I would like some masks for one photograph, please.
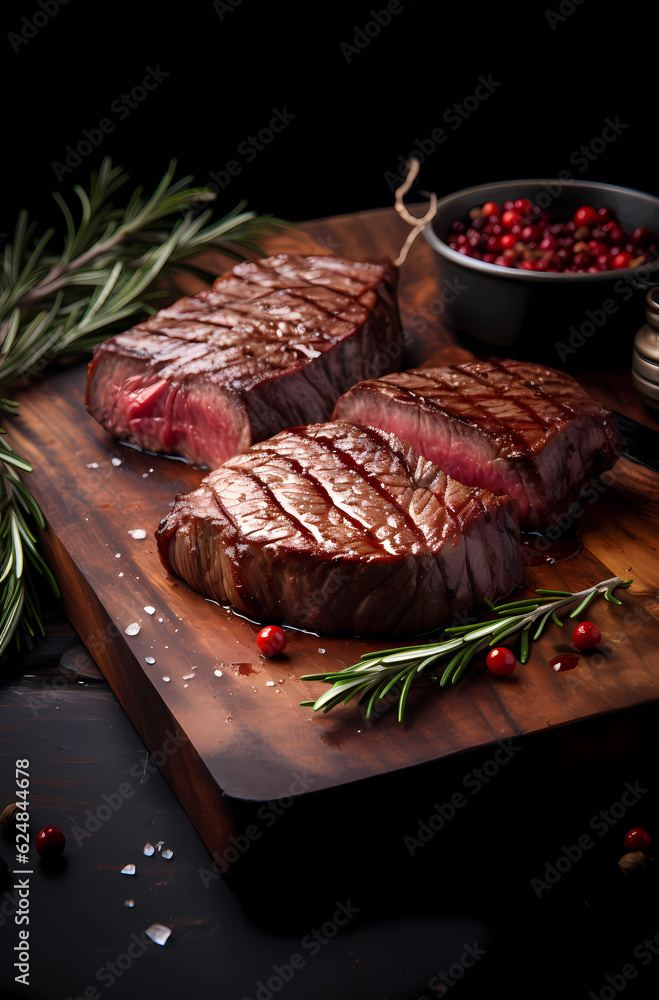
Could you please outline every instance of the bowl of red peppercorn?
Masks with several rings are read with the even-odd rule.
[[[524,180],[499,182],[466,189],[439,199],[435,217],[423,232],[435,254],[440,295],[427,306],[476,353],[494,353],[534,360],[566,370],[595,365],[613,367],[630,362],[634,336],[644,320],[644,300],[647,289],[659,281],[659,198],[644,192],[602,183],[571,180]]]

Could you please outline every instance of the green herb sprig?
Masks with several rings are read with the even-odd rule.
[[[37,237],[25,211],[19,215],[12,243],[6,245],[0,259],[0,386],[9,387],[28,380],[59,359],[87,353],[96,343],[155,312],[152,301],[167,292],[153,288],[183,271],[205,278],[217,272],[200,262],[199,254],[214,247],[233,259],[262,254],[260,240],[267,233],[289,224],[272,216],[246,211],[244,201],[217,222],[211,222],[210,208],[195,216],[197,205],[216,199],[212,190],[190,186],[190,176],[174,182],[176,163],[174,159],[153,193],[147,197],[139,186],[123,207],[115,205],[111,198],[129,177],[106,157],[85,191],[79,184],[74,189],[80,204],[78,221],[59,192],[53,195],[64,216],[65,230],[60,246],[53,250],[54,228]],[[4,437],[0,438],[0,657],[14,638],[17,645],[43,633],[34,573],[44,576],[57,596],[57,586],[39,550],[34,527],[44,528],[43,514],[19,476],[33,471],[29,463],[15,453]],[[0,399],[0,411],[14,416],[18,405],[9,399]]]
[[[398,699],[398,721],[403,721],[406,702],[411,685],[421,675],[448,658],[440,680],[441,687],[458,683],[478,653],[489,647],[496,646],[511,635],[521,632],[520,645],[520,663],[527,663],[531,641],[539,639],[549,619],[562,628],[557,612],[579,601],[569,618],[578,616],[597,594],[602,594],[608,602],[622,604],[612,593],[617,587],[628,588],[634,581],[614,577],[577,593],[548,590],[536,590],[541,599],[531,598],[515,602],[495,605],[488,601],[489,613],[496,612],[497,617],[488,621],[475,621],[445,629],[443,638],[440,642],[363,654],[359,663],[341,671],[307,675],[300,679],[307,681],[324,681],[332,686],[317,699],[300,703],[326,713],[339,705],[346,705],[357,696],[360,703],[366,703],[366,718],[370,718],[376,704],[394,689]],[[549,602],[541,600],[548,597],[556,599]]]

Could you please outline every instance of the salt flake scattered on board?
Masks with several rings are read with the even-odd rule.
[[[132,529],[127,532],[135,539],[142,539],[146,538],[146,531],[143,529]]]
[[[157,923],[154,923],[145,931],[146,935],[155,943],[163,947],[171,934],[171,928],[165,926]]]

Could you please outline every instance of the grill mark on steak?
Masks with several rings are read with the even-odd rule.
[[[374,353],[392,343],[401,326],[395,296],[399,272],[389,260],[361,263],[338,258],[281,254],[257,263],[238,264],[207,291],[183,298],[142,323],[96,347],[89,365],[85,401],[89,412],[110,432],[151,452],[182,455],[190,461],[216,467],[257,440],[264,440],[286,427],[328,420],[337,397],[365,376]],[[395,369],[397,360],[384,352],[378,369],[382,373]],[[142,393],[157,382],[160,375],[160,390]]]
[[[512,373],[502,363],[492,360],[487,363],[500,372],[509,379],[521,381],[534,395],[543,397],[545,403],[558,412],[562,411],[571,417],[576,411],[563,401],[552,397],[546,392],[540,384],[531,382],[519,373]],[[522,399],[516,398],[513,403],[524,410],[534,419],[542,423],[547,427],[553,427],[553,422],[550,418],[545,419],[542,413],[532,408]],[[485,372],[475,371],[465,368],[465,373],[500,395],[509,390],[509,386],[502,390],[498,385],[490,383]]]
[[[366,532],[371,542],[382,551],[387,551],[382,541],[365,526],[363,521],[355,517],[345,509],[345,505],[340,506],[329,491],[312,471],[303,467],[294,457],[262,446],[259,450],[259,454],[269,455],[281,462],[287,462],[294,472],[314,487],[319,495],[326,499],[328,506],[338,506],[343,517],[360,533]],[[285,516],[293,522],[296,528],[301,530],[316,542],[316,537],[293,512],[288,511],[276,498],[273,492],[266,483],[261,484]],[[256,472],[246,473],[255,481],[261,482]],[[322,443],[320,438],[314,439]]]
[[[425,536],[408,511],[398,502],[397,498],[384,489],[376,478],[367,472],[349,453],[342,451],[335,446],[334,441],[318,434],[314,439],[325,447],[327,451],[335,455],[343,465],[353,471],[391,505],[398,511],[402,519],[419,541],[425,542]],[[379,447],[387,447],[390,451],[392,450],[377,432],[365,426],[364,431]],[[304,428],[291,428],[288,433],[304,436]]]
[[[466,395],[456,386],[444,379],[438,378],[436,374],[431,377],[421,369],[415,369],[414,374],[422,377],[435,387],[441,387],[459,400],[482,413],[488,421],[496,423],[501,430],[501,437],[510,441],[512,445],[520,449],[525,447],[524,435],[509,423],[501,420],[472,395]],[[460,368],[454,365],[446,366],[449,370],[472,379],[476,384],[488,388],[491,394],[500,396],[542,423],[546,427],[551,427],[553,422],[545,420],[520,399],[511,400],[503,395],[510,387],[504,390],[495,383],[489,381],[486,374],[472,371],[466,367]],[[476,419],[461,416],[452,409],[448,409],[440,404],[433,397],[432,404],[451,419],[457,420],[467,425],[477,423]],[[489,363],[504,374],[509,375],[502,367],[492,362]],[[551,403],[551,399],[547,395],[547,400]]]

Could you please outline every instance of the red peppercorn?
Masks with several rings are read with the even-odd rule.
[[[46,860],[58,857],[62,854],[65,844],[65,836],[59,829],[52,826],[47,826],[38,833],[35,838],[35,848],[40,857]]]
[[[652,839],[649,833],[644,828],[633,828],[627,832],[624,838],[624,847],[629,851],[644,851],[650,848],[652,844]]]
[[[602,638],[601,631],[596,625],[591,622],[581,622],[574,630],[572,638],[575,646],[581,651],[589,650],[598,646]]]
[[[287,644],[287,637],[283,630],[280,626],[274,625],[264,627],[260,630],[257,636],[257,644],[260,651],[266,658],[277,656],[283,652]]]
[[[489,670],[493,675],[503,677],[508,676],[514,671],[516,661],[512,652],[508,649],[504,647],[494,647],[488,654],[486,658],[486,664]]]

